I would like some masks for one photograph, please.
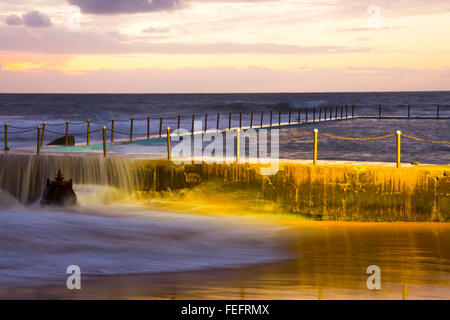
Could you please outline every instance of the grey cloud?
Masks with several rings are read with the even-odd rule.
[[[51,27],[52,23],[49,17],[43,13],[40,12],[35,10],[33,10],[24,14],[22,17],[25,26],[35,28],[42,28]]]
[[[275,1],[273,0],[67,0],[68,4],[79,6],[83,13],[103,15],[128,14],[148,12],[173,10],[182,8],[190,2],[232,2],[258,2]]]
[[[128,1],[120,0],[67,0],[69,4],[79,6],[84,14],[85,13],[104,15],[122,14],[126,14],[157,11],[171,10],[179,8],[183,6],[184,0],[126,0]]]
[[[6,17],[5,21],[7,25],[13,26],[22,25],[23,23],[22,19],[17,15],[10,15]]]

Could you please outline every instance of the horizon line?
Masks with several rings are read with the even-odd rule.
[[[428,92],[432,93],[441,92],[450,92],[450,89],[446,90],[399,90],[387,91],[383,90],[365,91],[303,91],[272,91],[250,92],[0,92],[0,95],[15,94],[24,94],[22,95],[31,94],[35,95],[42,94],[55,95],[59,94],[64,95],[111,95],[115,94],[120,95],[167,95],[171,94],[176,95],[187,95],[192,94],[203,95],[234,94],[317,94],[362,93],[405,93]]]

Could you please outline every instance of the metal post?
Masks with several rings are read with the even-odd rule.
[[[206,112],[205,117],[204,133],[205,132],[207,131],[207,123],[208,119],[208,115]]]
[[[437,108],[437,119],[439,119],[440,113],[440,106],[438,103]]]
[[[171,158],[171,153],[170,136],[170,127],[167,127],[167,153],[168,159],[170,162]]]
[[[347,120],[348,116],[348,105],[346,105],[345,112],[345,117]]]
[[[240,112],[239,129],[240,128],[241,130],[242,126],[242,112]]]
[[[296,122],[300,123],[301,117],[301,108],[299,108],[298,111],[298,121]]]
[[[379,104],[378,112],[379,114],[379,120],[381,117],[381,104]]]
[[[237,131],[237,141],[236,158],[236,163],[238,164],[240,161],[240,129],[235,130]]]
[[[322,108],[320,105],[319,110],[319,123],[321,120]]]
[[[90,121],[88,118],[87,123],[87,132],[86,141],[86,145],[89,145],[89,141],[90,129]]]
[[[147,140],[151,139],[150,138],[150,117],[147,117]]]
[[[352,105],[352,118],[354,118],[354,111],[355,107],[356,106]]]
[[[305,122],[308,122],[308,110],[306,107],[305,112]]]
[[[39,155],[40,153],[40,138],[41,130],[41,126],[38,126],[37,129],[37,145],[36,154]]]
[[[270,127],[272,127],[272,118],[273,112],[271,109],[270,114]]]
[[[191,130],[191,134],[194,135],[194,121],[195,117],[196,116],[192,115],[192,121]]]
[[[253,111],[251,111],[250,127],[251,129],[253,125]]]
[[[410,104],[408,104],[408,118],[410,118]]]
[[[111,123],[111,143],[115,142],[114,141],[114,118],[112,118]]]
[[[107,155],[106,140],[106,126],[103,126],[102,130],[103,132],[103,154],[105,158]]]
[[[4,149],[5,151],[9,150],[8,145],[8,125],[6,121],[4,127],[5,128],[4,145]]]
[[[340,115],[341,120],[343,117],[343,107],[341,104],[341,108],[340,112],[341,110]]]
[[[326,105],[324,108],[324,120],[327,120],[327,113],[328,109]]]
[[[317,165],[317,147],[318,133],[318,129],[314,129],[314,143],[313,160],[313,164],[316,165]]]
[[[261,129],[263,126],[263,117],[264,111],[261,111],[260,125]]]
[[[281,126],[281,111],[280,109],[278,113],[279,117],[279,126]]]
[[[290,126],[291,122],[291,110],[289,110],[289,118],[288,123]]]
[[[338,116],[338,107],[336,104],[335,109],[335,120],[337,120]]]
[[[178,115],[177,125],[177,129],[180,129],[180,115]]]
[[[69,121],[66,121],[66,126],[65,141],[65,145],[68,146],[68,141],[69,137],[68,139],[69,125]]]
[[[46,124],[45,120],[43,123],[41,135],[40,142],[40,146],[42,147],[44,139]]]
[[[316,110],[314,106],[313,108],[313,122],[315,122],[315,118],[316,114],[315,115]]]
[[[397,168],[400,168],[401,162],[401,131],[398,131],[396,132],[397,136],[397,165],[396,163]]]
[[[218,132],[219,130],[220,117],[220,113],[218,111],[217,116],[217,123],[216,128]]]
[[[134,120],[132,117],[130,120],[130,142],[131,142],[133,138],[133,134]]]
[[[162,129],[163,119],[164,118],[160,117],[160,121],[159,132],[159,137],[163,136],[162,135]]]
[[[231,112],[229,112],[229,122],[228,120],[229,124],[229,129],[231,129]]]

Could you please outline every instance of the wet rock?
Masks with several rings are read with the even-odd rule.
[[[54,145],[65,146],[66,144],[66,137],[64,136],[59,138],[58,138],[54,140],[47,144],[48,145]],[[75,144],[75,137],[71,135],[69,135],[68,138],[68,145],[70,146],[74,146]]]
[[[41,205],[57,205],[61,206],[68,205],[76,205],[76,195],[73,189],[73,185],[72,180],[65,180],[60,170],[59,169],[54,181],[50,181],[50,179],[47,179],[47,186],[45,190],[41,201]]]

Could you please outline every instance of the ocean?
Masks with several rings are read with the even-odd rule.
[[[277,123],[280,110],[282,122],[287,122],[291,109],[293,122],[298,120],[297,109],[302,108],[301,123],[305,120],[305,108],[309,109],[309,123],[280,130],[280,136],[289,136],[311,131],[315,128],[322,132],[345,137],[371,137],[391,134],[399,130],[410,136],[437,141],[450,141],[449,121],[444,119],[436,120],[438,104],[440,117],[450,117],[450,91],[445,92],[395,92],[339,93],[278,93],[256,94],[0,94],[0,132],[4,131],[3,126],[6,121],[9,126],[8,136],[10,148],[35,145],[36,131],[27,129],[47,121],[47,129],[44,143],[65,134],[65,121],[70,121],[70,134],[75,134],[76,143],[85,141],[86,120],[91,119],[91,141],[101,140],[100,128],[104,125],[110,127],[112,118],[115,118],[115,130],[123,134],[116,134],[116,139],[127,138],[130,130],[130,118],[134,118],[133,137],[144,137],[147,131],[147,117],[150,117],[150,132],[155,133],[159,132],[160,118],[163,118],[162,128],[175,128],[180,115],[180,127],[191,131],[192,116],[204,126],[205,114],[208,114],[207,129],[216,129],[218,113],[220,128],[227,128],[230,114],[232,126],[239,126],[239,113],[242,112],[242,126],[249,125],[252,111],[254,115],[253,124],[259,125],[262,111],[264,124],[269,123],[270,110],[273,110],[273,123]],[[337,140],[320,136],[318,156],[320,160],[395,161],[395,138],[371,141],[355,141]],[[415,141],[404,138],[402,142],[402,161],[425,163],[448,163],[450,147],[448,144],[437,144]],[[383,116],[407,117],[409,104],[411,119],[358,119],[347,121],[312,123],[312,108],[316,107],[316,120],[318,119],[319,105],[323,108],[333,106],[333,116],[338,105],[338,117],[342,107],[347,105],[347,116],[351,114],[351,106],[355,106],[355,116],[378,116],[380,104]],[[286,159],[311,159],[312,137],[301,139],[288,139],[280,141],[280,157]],[[140,148],[141,152],[154,152],[155,148]],[[164,146],[156,144],[157,149],[164,153]],[[433,119],[414,119],[414,117],[433,117]],[[4,138],[0,133],[0,145]]]
[[[93,121],[106,121],[112,118],[121,119],[152,117],[156,119],[160,117],[174,117],[179,114],[190,117],[192,115],[201,116],[207,113],[214,115],[218,112],[225,113],[231,112],[235,114],[241,111],[246,115],[251,111],[257,112],[263,110],[267,111],[271,109],[287,111],[292,109],[325,105],[356,105],[357,115],[378,115],[378,105],[381,104],[386,115],[407,115],[407,107],[409,103],[412,107],[411,115],[421,116],[425,115],[432,116],[436,115],[436,105],[440,104],[442,108],[441,115],[450,116],[450,91],[444,92],[402,92],[332,93],[268,93],[246,94],[0,94],[0,120],[15,119],[25,121],[83,121],[89,118]]]

